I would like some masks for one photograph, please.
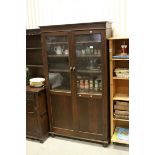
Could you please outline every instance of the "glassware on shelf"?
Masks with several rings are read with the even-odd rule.
[[[89,90],[89,84],[88,80],[85,80],[85,84],[84,87],[86,92],[90,91]]]
[[[68,55],[69,54],[69,50],[67,49],[66,48],[63,52],[64,55]]]
[[[98,91],[98,86],[99,88],[98,84],[98,80],[95,80],[94,85],[94,90],[97,91]]]
[[[98,53],[97,49],[95,49],[94,52],[95,55],[99,54]]]
[[[102,83],[100,79],[99,84],[99,91],[102,91]]]
[[[127,46],[124,40],[123,43],[121,46],[121,55],[127,55]]]
[[[81,52],[82,55],[85,55],[86,51],[85,53],[85,49],[82,49]]]
[[[89,55],[90,53],[90,47],[87,47],[86,50],[86,54]]]
[[[77,90],[80,91],[80,82],[81,81],[77,80]]]
[[[93,91],[93,80],[89,80],[89,90],[92,91]]]
[[[101,92],[102,90],[102,84],[101,80],[96,79],[96,80],[91,79],[83,77],[82,79],[78,80],[77,81],[77,88],[78,92],[83,93],[92,93]]]
[[[56,46],[54,49],[54,50],[57,55],[61,55],[63,52],[63,48],[60,46]]]
[[[101,55],[101,51],[102,50],[98,49],[98,55]]]
[[[84,80],[80,80],[80,92],[84,92],[84,86],[85,88],[84,84]]]
[[[93,47],[94,46],[89,46],[91,47],[90,50],[90,54],[94,54]]]

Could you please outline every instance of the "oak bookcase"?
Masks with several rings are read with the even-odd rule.
[[[112,37],[113,38],[109,38],[109,52],[110,76],[110,109],[111,135],[111,142],[127,144],[129,143],[119,140],[113,140],[112,138],[116,127],[122,127],[129,128],[129,119],[118,118],[115,117],[115,110],[114,108],[116,104],[116,102],[121,102],[128,103],[128,105],[129,107],[129,77],[120,77],[116,76],[115,71],[116,68],[128,68],[129,70],[129,38],[125,37],[116,38]],[[122,52],[121,49],[121,45],[125,43],[127,45],[126,52],[127,55],[123,56],[117,56]],[[125,116],[127,117],[129,118],[129,116]],[[128,107],[126,108],[130,109]]]

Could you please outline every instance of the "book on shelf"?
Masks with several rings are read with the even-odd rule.
[[[129,102],[123,101],[116,101],[116,105],[123,106],[129,106]]]
[[[112,137],[112,141],[115,142],[129,143],[129,129],[128,128],[120,127],[116,127],[114,133]]]
[[[129,120],[129,116],[121,115],[114,114],[114,118],[117,119],[122,119]]]
[[[129,111],[127,111],[115,110],[114,114],[121,115],[129,116]]]
[[[114,105],[114,109],[117,110],[127,110],[128,112],[129,108],[129,107],[125,105],[126,106],[122,105]]]

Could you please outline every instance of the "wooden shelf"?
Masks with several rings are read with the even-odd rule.
[[[44,66],[42,65],[25,65],[28,67],[33,67],[42,68]]]
[[[81,44],[94,43],[101,43],[101,41],[81,41],[80,42],[76,42],[77,44]]]
[[[130,143],[122,140],[112,140],[111,138],[111,142],[116,143],[124,144],[128,144]]]
[[[94,57],[92,58],[96,57],[94,58],[99,57],[100,59],[101,55],[99,55],[95,54],[97,55],[93,54],[89,55],[85,54],[86,55],[80,55],[76,57],[79,58],[83,58]]]
[[[68,42],[47,42],[47,44],[52,44],[53,45],[58,44],[56,45],[61,44],[68,44]]]
[[[45,89],[45,86],[39,87],[38,88],[30,86],[31,85],[27,85],[26,87],[26,91],[29,92],[39,92]]]
[[[70,70],[68,69],[50,69],[49,72],[70,72]]]
[[[125,39],[123,40],[128,39],[130,38],[126,36],[121,36],[119,37],[111,37],[107,39],[110,40],[118,40]]]
[[[77,70],[78,73],[101,73],[101,70]]]
[[[96,92],[79,92],[76,94],[81,95],[79,94],[84,95],[97,95],[102,96],[102,93]]]
[[[62,95],[71,96],[71,91],[63,89],[53,89],[55,90],[50,90],[50,93],[54,95]]]
[[[115,60],[122,61],[126,61],[130,59],[127,58],[120,58],[122,59],[118,58],[120,59],[116,58],[112,58],[111,60],[117,61]]]
[[[129,101],[129,97],[128,94],[115,94],[115,97],[114,95],[113,100],[118,100],[125,101]]]
[[[41,48],[40,47],[37,47],[33,48],[26,48],[26,50],[41,50]]]
[[[111,137],[111,141],[116,143],[129,144],[129,128],[119,127],[117,125]]]
[[[129,78],[125,78],[113,77],[113,79],[115,79],[118,80],[116,79],[121,80],[129,80]]]
[[[48,55],[48,58],[65,58],[70,56],[68,55],[64,55],[60,54],[62,55]]]
[[[129,120],[121,119],[119,119],[113,118],[114,121],[118,121],[129,122]]]

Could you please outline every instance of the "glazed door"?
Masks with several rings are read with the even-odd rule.
[[[70,41],[70,36],[68,32],[55,32],[51,33],[45,33],[44,38],[46,47],[47,68],[46,72],[48,84],[49,92],[49,98],[50,102],[49,102],[51,109],[51,119],[50,128],[51,132],[58,134],[68,135],[72,133],[73,125],[73,121],[72,102],[72,98],[71,91],[72,87],[71,82],[72,84],[71,78],[72,80],[71,69],[71,58],[72,56],[70,50],[71,52]]]
[[[45,37],[46,43],[47,56],[48,68],[48,78],[49,86],[50,90],[54,91],[69,92],[71,91],[70,82],[70,62],[69,55],[70,57],[69,42],[69,38],[68,34],[64,33],[59,33],[59,35],[55,34],[51,34],[47,33]]]
[[[77,94],[81,94],[96,95],[102,95],[102,51],[102,44],[101,33],[97,32],[92,34],[92,33],[86,34],[89,32],[85,31],[87,32],[83,32],[83,34],[77,34],[81,32],[77,32],[75,36],[75,40],[76,60],[75,65],[76,70],[77,90]]]
[[[103,48],[102,35],[101,31],[77,31],[74,33],[75,53],[75,64],[76,91],[76,95],[77,117],[77,129],[79,133],[79,136],[84,138],[93,139],[103,140],[103,98],[102,100],[103,92],[103,84],[104,86],[103,80],[104,80],[102,76],[103,74]]]

